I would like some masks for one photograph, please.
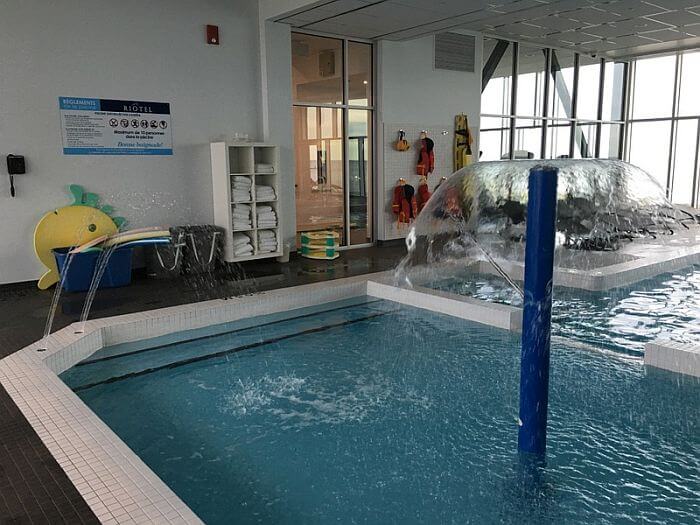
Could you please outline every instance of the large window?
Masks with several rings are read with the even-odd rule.
[[[299,233],[317,230],[334,230],[338,235],[340,244],[344,246],[372,243],[373,135],[373,47],[368,43],[297,33],[292,33],[292,86],[296,172],[296,197],[297,229]]]
[[[697,93],[700,82],[700,51],[638,59],[631,64],[630,83],[631,87],[626,140],[626,159],[651,174],[665,190],[673,203],[698,206],[698,152],[700,112],[700,98]]]
[[[622,113],[626,64],[585,57],[574,52],[540,48],[503,40],[485,38],[484,43],[484,57],[482,80],[480,146],[481,160],[494,160],[518,158],[620,158],[623,126]]]

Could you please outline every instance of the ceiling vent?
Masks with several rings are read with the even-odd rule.
[[[437,69],[467,72],[474,72],[475,64],[475,36],[447,32],[435,35],[434,54],[434,68]]]

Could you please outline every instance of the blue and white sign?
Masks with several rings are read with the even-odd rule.
[[[64,155],[173,155],[170,107],[169,103],[68,97],[59,97],[63,150]]]

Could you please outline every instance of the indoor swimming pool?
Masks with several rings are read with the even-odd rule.
[[[639,360],[575,348],[556,342],[552,348],[549,439],[546,469],[533,471],[519,461],[516,451],[520,346],[518,334],[374,298],[362,298],[239,321],[225,325],[105,348],[62,374],[62,380],[207,523],[428,523],[691,523],[700,513],[700,386],[696,378],[644,367]]]
[[[556,286],[553,295],[552,326],[553,334],[611,350],[624,352],[633,355],[643,355],[645,343],[664,338],[683,343],[700,343],[700,268],[696,266],[664,274],[624,287],[598,292]],[[465,274],[458,276],[436,280],[427,286],[487,301],[522,307],[522,297],[500,277],[488,274]]]

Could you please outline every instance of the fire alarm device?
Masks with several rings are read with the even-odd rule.
[[[206,37],[208,45],[219,45],[220,42],[219,37],[219,30],[218,26],[214,25],[206,25]]]
[[[15,197],[14,175],[26,174],[26,169],[25,160],[24,156],[9,154],[7,157],[7,168],[10,179],[10,193],[12,197]]]

